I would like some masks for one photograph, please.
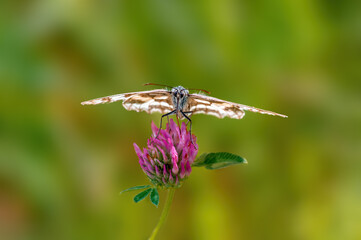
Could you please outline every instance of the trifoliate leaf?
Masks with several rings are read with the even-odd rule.
[[[192,166],[197,167],[204,167],[207,169],[211,169],[211,170],[224,168],[225,167],[236,164],[241,164],[239,163],[245,164],[247,163],[246,159],[243,158],[237,155],[225,152],[221,152],[217,153],[205,153],[200,156],[196,159],[192,165]]]
[[[146,197],[148,196],[148,195],[152,190],[152,188],[145,190],[138,194],[134,197],[134,202],[136,203],[142,200]]]
[[[124,190],[119,193],[121,194],[125,192],[137,190],[148,188],[151,186],[149,185],[143,185],[141,186],[135,186]]]
[[[151,193],[150,195],[150,199],[153,204],[157,207],[158,207],[159,201],[159,194],[156,188],[153,188]]]

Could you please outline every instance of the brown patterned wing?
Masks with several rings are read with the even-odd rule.
[[[174,110],[169,91],[162,89],[155,90],[120,94],[113,95],[95,99],[85,101],[80,104],[85,105],[93,105],[123,101],[123,105],[125,109],[129,111],[133,110],[138,112],[143,111],[148,113],[159,112],[163,114]]]
[[[221,118],[227,117],[237,119],[242,119],[245,114],[245,110],[269,115],[278,116],[286,118],[288,116],[265,110],[245,105],[235,103],[199,94],[190,94],[188,100],[188,105],[186,111],[190,111],[194,114],[203,114],[212,115]]]

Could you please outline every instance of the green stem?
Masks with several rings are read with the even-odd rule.
[[[161,215],[157,225],[156,226],[153,231],[151,236],[150,236],[149,240],[154,240],[156,235],[160,228],[162,226],[166,219],[170,209],[171,203],[172,203],[175,191],[175,188],[172,188],[168,189],[167,199]]]

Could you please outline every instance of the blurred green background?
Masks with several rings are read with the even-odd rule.
[[[80,106],[81,101],[118,93],[153,89],[142,85],[148,82],[207,89],[216,97],[290,115],[287,120],[248,112],[243,120],[223,119],[201,115],[193,115],[193,132],[198,136],[199,152],[228,151],[245,157],[250,164],[216,171],[195,168],[187,182],[176,193],[168,220],[159,233],[159,239],[329,239],[361,239],[361,1],[294,0],[258,1],[212,0],[204,1],[116,1],[55,0],[5,1],[0,4],[0,239],[147,239],[158,219],[166,196],[161,191],[161,205],[157,210],[148,200],[137,204],[132,201],[133,194],[119,195],[120,190],[148,182],[139,165],[132,144],[144,146],[151,133],[150,121],[159,122],[160,116],[126,111],[120,103],[94,106]]]

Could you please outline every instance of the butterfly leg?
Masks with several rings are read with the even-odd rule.
[[[192,134],[191,131],[192,127],[192,123],[191,119],[185,114],[191,113],[193,112],[186,112],[180,111],[185,118],[187,119],[190,124],[190,135],[191,143],[194,144],[192,145],[196,147],[193,142]]]
[[[169,123],[169,114],[167,117],[168,125]],[[169,127],[169,134],[171,130]]]
[[[157,138],[159,136],[161,128],[162,128],[162,121],[163,117],[170,117],[168,116],[176,113],[176,110],[174,110],[161,116],[160,125],[158,132],[155,138]]]
[[[189,112],[184,112],[184,114],[190,114],[189,117],[190,118],[192,116],[193,112],[191,111],[187,111]],[[189,119],[186,124],[186,126],[190,123]]]

